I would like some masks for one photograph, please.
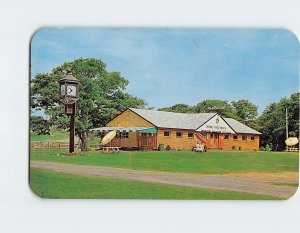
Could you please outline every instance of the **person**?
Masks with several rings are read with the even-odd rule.
[[[200,144],[198,140],[195,148],[196,153],[197,152],[203,152],[204,147],[203,146],[201,143]]]

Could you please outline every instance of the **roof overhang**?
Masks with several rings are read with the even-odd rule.
[[[215,116],[210,119],[198,128],[195,130],[198,131],[212,132],[221,133],[227,133],[236,134],[236,133],[230,126],[222,117],[217,114]]]
[[[95,128],[90,130],[90,131],[95,132],[108,132],[112,131],[123,132],[132,132],[149,133],[157,133],[157,129],[152,127],[98,127],[100,128]]]

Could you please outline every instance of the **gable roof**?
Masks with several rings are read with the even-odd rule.
[[[230,118],[224,118],[224,119],[232,128],[236,133],[240,133],[255,134],[261,134],[261,133],[249,127],[234,119]]]
[[[162,128],[167,128],[186,129],[195,130],[198,128],[211,118],[217,114],[215,113],[178,113],[161,111],[153,110],[138,109],[134,108],[130,108],[130,110],[137,114],[157,127]]]
[[[218,113],[178,113],[161,111],[153,110],[138,109],[134,108],[129,108],[130,110],[151,123],[155,126],[159,128],[187,129],[194,130],[198,129],[200,127],[209,120],[214,117]],[[228,125],[237,133],[256,134],[261,134],[261,133],[249,127],[234,119],[230,118],[223,118]]]

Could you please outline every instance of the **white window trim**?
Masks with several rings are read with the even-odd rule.
[[[194,139],[194,133],[192,132],[188,132],[188,134],[187,134],[189,139]],[[192,137],[189,137],[189,134],[192,134]]]
[[[171,136],[171,132],[169,131],[163,131],[164,138],[165,137],[170,137]],[[165,132],[169,132],[169,136],[165,136]]]
[[[176,137],[176,138],[183,138],[183,132],[179,131],[176,131]],[[181,137],[177,136],[177,133],[180,133],[182,135],[180,136]]]

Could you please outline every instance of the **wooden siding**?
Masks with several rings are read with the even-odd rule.
[[[196,144],[198,140],[195,136],[195,132],[191,130],[170,129],[163,129],[159,128],[158,130],[157,139],[157,146],[159,146],[159,144],[164,144],[164,147],[165,149],[168,144],[171,148],[172,149],[186,149],[191,150]],[[182,132],[182,136],[181,138],[177,138],[176,136],[176,132]],[[188,134],[189,132],[194,133],[194,138],[188,138]],[[169,137],[165,137],[164,134],[165,131],[169,131],[170,132],[170,136]]]
[[[189,130],[171,129],[158,129],[158,145],[163,143],[165,148],[168,144],[172,149],[182,149],[180,148],[188,149],[192,149],[196,144],[198,140],[194,135],[193,139],[188,138],[188,132],[193,132],[195,136],[195,132]],[[255,135],[239,134],[238,136],[238,140],[233,140],[233,135],[228,133],[229,139],[225,141],[223,133],[218,136],[223,138],[221,140],[219,137],[219,142],[218,146],[214,147],[214,146],[209,144],[210,140],[210,133],[208,133],[208,143],[206,147],[214,149],[233,150],[233,147],[235,147],[235,150],[249,150],[259,150],[259,136]],[[170,131],[170,137],[164,137],[164,131]],[[182,138],[176,138],[176,132],[182,132]],[[247,137],[247,141],[242,141],[242,135]],[[254,136],[254,141],[251,141],[251,136]]]
[[[135,132],[129,132],[128,134],[128,138],[114,138],[110,143],[105,146],[122,147],[129,148],[133,147],[137,147],[138,146],[137,137],[137,133]]]
[[[155,126],[141,117],[139,116],[135,113],[128,109],[116,117],[106,124],[107,127],[155,127]]]
[[[156,149],[160,144],[164,144],[165,149],[168,144],[172,149],[186,149],[190,150],[195,146],[198,140],[195,136],[196,132],[192,130],[176,129],[172,129],[158,128]],[[228,134],[230,139],[225,140],[223,135],[219,133],[219,149],[232,150],[234,146],[236,150],[255,150],[259,150],[259,135],[238,134],[238,140],[233,140],[233,134]],[[106,124],[106,126],[111,127],[155,127],[155,126],[135,113],[128,109],[116,117]],[[113,140],[111,146],[129,147],[135,147],[138,145],[138,141],[137,134],[133,132],[129,132],[129,138],[122,138],[121,140],[116,138]],[[164,137],[164,131],[170,131],[170,137]],[[176,138],[176,132],[182,132],[182,138]],[[188,132],[194,133],[194,138],[188,138]],[[246,136],[247,140],[242,142],[242,136]],[[251,136],[254,136],[255,140],[251,142]],[[208,144],[208,148],[211,148],[212,146]],[[207,140],[209,141],[209,132]],[[220,139],[221,136],[223,139]]]
[[[223,149],[226,150],[233,150],[233,147],[235,147],[235,150],[239,150],[240,147],[240,150],[259,150],[259,139],[260,141],[259,135],[240,134],[236,135],[238,136],[238,139],[236,140],[233,139],[233,135],[231,134],[229,134],[229,139],[227,140],[223,139]],[[246,136],[248,140],[244,141],[242,140],[242,136]],[[254,141],[251,141],[251,136],[254,136]]]

